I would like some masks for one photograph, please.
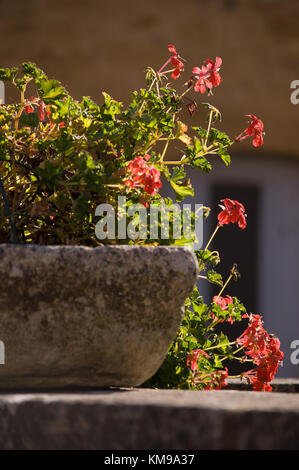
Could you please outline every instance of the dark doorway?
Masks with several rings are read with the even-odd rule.
[[[259,188],[255,186],[251,186],[230,184],[215,184],[212,189],[212,196],[211,217],[213,217],[212,226],[216,227],[217,221],[217,215],[221,210],[218,205],[222,199],[227,198],[239,201],[244,205],[247,216],[247,227],[243,230],[239,228],[237,224],[231,224],[225,225],[218,231],[213,242],[212,249],[219,251],[221,262],[215,269],[222,275],[224,283],[228,277],[233,264],[237,264],[241,277],[237,282],[231,280],[224,292],[223,297],[227,294],[237,297],[242,304],[246,307],[248,313],[257,313],[257,291],[258,281],[257,276],[258,268],[257,264],[258,256],[258,231],[259,209]],[[247,323],[242,321],[232,325],[228,324],[222,324],[221,329],[229,338],[233,340],[241,334],[246,327]],[[229,367],[230,374],[235,375],[246,369],[239,362],[235,361],[225,365]],[[211,285],[210,295],[213,296],[218,294],[220,290],[218,286]]]

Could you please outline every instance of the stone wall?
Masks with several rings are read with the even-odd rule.
[[[79,98],[83,95],[91,95],[97,102],[101,100],[100,91],[105,90],[116,99],[127,101],[131,88],[144,86],[143,73],[148,64],[157,69],[168,56],[167,43],[174,43],[182,56],[188,60],[184,78],[188,78],[194,65],[200,66],[205,58],[223,57],[223,82],[210,100],[223,110],[224,129],[237,136],[246,125],[244,114],[252,113],[264,119],[267,134],[265,144],[260,153],[278,154],[298,156],[298,126],[299,108],[290,103],[290,82],[299,78],[299,3],[295,0],[192,0],[185,1],[173,0],[142,2],[135,0],[106,2],[102,0],[38,0],[16,1],[0,0],[0,66],[11,66],[26,60],[33,60],[52,77],[56,77],[66,85],[70,92]],[[7,90],[7,101],[12,98],[12,92]],[[185,82],[179,80],[179,87]],[[198,117],[204,117],[199,111]]]
[[[194,464],[200,467],[205,456],[201,451],[230,450],[299,450],[299,393],[274,393],[231,390],[209,391],[134,389],[111,389],[92,391],[77,391],[57,393],[51,391],[40,393],[5,393],[0,395],[0,450],[112,450],[123,451],[152,450],[151,454],[164,449],[167,454],[172,450],[177,450],[177,454],[181,456],[181,451],[192,450],[187,454],[194,454]],[[214,453],[211,457],[213,464],[220,455]],[[96,457],[103,458],[112,454],[103,452]],[[122,456],[136,454],[122,453]],[[143,457],[139,453],[140,464]]]

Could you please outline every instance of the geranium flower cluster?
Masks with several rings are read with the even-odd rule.
[[[193,67],[191,79],[187,82],[188,86],[188,90],[193,87],[195,92],[199,92],[203,95],[206,91],[210,93],[214,87],[218,87],[223,80],[219,73],[222,63],[222,57],[216,57],[214,61],[210,59],[206,59],[201,67]],[[258,147],[263,144],[264,128],[264,123],[253,114],[250,114],[245,117],[249,117],[251,121],[250,125],[238,136],[233,140],[237,143],[249,137],[253,137],[253,146]],[[168,44],[168,50],[172,55],[160,69],[157,73],[157,75],[171,73],[172,79],[177,79],[184,70],[183,60],[179,55],[176,48],[173,44]],[[186,105],[191,115],[192,115],[197,106],[195,102],[191,102]],[[172,67],[170,70],[165,71],[165,66],[171,63]]]
[[[257,365],[257,368],[244,373],[243,375],[247,380],[253,384],[253,390],[258,391],[271,391],[272,389],[270,383],[273,379],[284,356],[283,352],[280,349],[280,340],[273,335],[269,335],[263,326],[263,322],[260,315],[249,315],[249,324],[247,328],[237,340],[237,343],[245,348],[246,355],[251,358],[254,364]]]
[[[194,67],[192,71],[196,81],[194,87],[195,92],[201,92],[202,94],[206,92],[206,90],[211,91],[213,87],[217,87],[221,83],[222,79],[219,73],[220,68],[222,64],[222,60],[220,57],[216,57],[215,62],[210,59],[203,61],[208,65],[204,65],[201,67]],[[172,72],[172,78],[176,80],[184,69],[184,65],[179,55],[175,46],[169,43],[168,50],[172,55],[164,64],[157,73],[158,75]],[[170,70],[164,71],[165,68],[170,62],[173,68]],[[191,81],[192,85],[194,82],[193,77]]]
[[[241,379],[246,378],[248,382],[252,384],[255,391],[272,391],[270,383],[273,379],[284,356],[283,352],[280,349],[280,340],[273,335],[267,333],[263,326],[263,322],[261,316],[244,313],[237,309],[236,316],[234,310],[234,300],[230,295],[220,296],[230,279],[236,275],[236,270],[233,268],[230,272],[230,276],[218,295],[213,297],[213,304],[208,312],[209,318],[213,320],[209,325],[213,329],[216,323],[222,323],[226,321],[232,324],[238,319],[245,318],[249,319],[248,326],[242,334],[234,342],[219,344],[219,350],[222,346],[233,345],[236,347],[235,353],[231,350],[229,354],[233,354],[236,359],[241,361],[248,360],[258,367],[240,374]],[[218,349],[217,345],[210,346],[206,349],[195,349],[187,356],[187,367],[189,367],[192,373],[191,381],[193,385],[199,385],[204,386],[204,390],[219,389],[223,386],[227,385],[227,369],[213,372],[200,372],[210,366],[209,362],[204,363],[211,357],[206,353],[210,349]],[[206,250],[214,237],[218,229],[225,224],[233,223],[237,223],[242,230],[246,227],[246,215],[244,205],[237,201],[225,198],[220,206],[222,210],[218,216],[218,223],[205,249]],[[243,350],[245,354],[241,357],[236,354]],[[214,307],[219,306],[221,311],[226,313],[220,314],[219,310]],[[229,357],[224,354],[221,361]]]
[[[249,322],[248,326],[239,338],[234,342],[240,351],[243,347],[246,357],[250,359],[257,368],[242,373],[240,378],[245,378],[247,382],[253,384],[253,391],[264,391],[268,392],[272,391],[272,387],[270,383],[274,378],[283,359],[284,355],[280,348],[280,342],[278,338],[270,334],[264,329],[262,320],[260,315],[252,315],[245,314],[243,318],[249,318]],[[203,373],[199,368],[199,361],[205,358],[209,359],[207,352],[201,349],[195,349],[187,356],[187,366],[192,370],[192,384],[200,384],[204,385],[204,390],[220,389],[228,384],[226,380],[228,377],[228,369]],[[214,302],[221,306],[224,311],[230,303],[230,295],[226,299],[218,296],[213,298]]]
[[[140,188],[153,197],[157,193],[162,185],[160,178],[160,171],[152,164],[148,165],[147,161],[150,159],[150,155],[145,155],[143,156],[137,156],[128,164],[128,169],[130,177],[124,181],[131,189]]]

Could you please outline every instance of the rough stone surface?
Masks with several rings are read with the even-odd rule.
[[[0,245],[0,339],[5,343],[5,365],[0,365],[0,388],[16,387],[113,386],[137,386],[150,377],[160,366],[175,335],[182,317],[182,308],[197,279],[197,263],[193,251],[183,247],[150,247],[124,246],[91,248],[74,246],[24,246]]]
[[[183,450],[187,449],[200,450],[272,450],[299,449],[299,394],[255,392],[228,390],[199,392],[194,391],[136,389],[116,389],[99,391],[59,393],[21,393],[0,395],[0,449],[76,449],[133,450]]]

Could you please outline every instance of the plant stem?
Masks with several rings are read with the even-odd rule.
[[[198,159],[199,157],[204,156],[208,154],[209,154],[209,155],[214,153],[215,154],[217,153],[215,148],[215,152],[214,150],[210,150],[215,146],[213,144],[208,147],[205,147],[204,150],[201,151],[196,154]],[[205,144],[202,145],[205,146]]]
[[[179,99],[180,99],[188,93],[193,86],[193,84],[187,88],[179,97]]]
[[[204,147],[206,147],[207,143],[210,130],[212,122],[213,110],[211,110],[210,113],[209,117],[209,121],[207,130],[204,144]]]
[[[20,99],[21,104],[20,109],[16,116],[15,121],[15,130],[18,130],[19,119],[20,119],[22,113],[25,106],[25,100],[24,96],[25,92],[26,91],[22,90],[21,89],[20,96],[21,94]]]
[[[160,163],[164,163],[163,160],[167,150],[169,143],[171,139],[172,138],[168,138],[164,147],[163,151],[161,155],[161,157],[159,161]]]
[[[16,163],[14,153],[12,156],[12,170],[14,189],[14,193],[12,207],[12,212],[14,213],[16,208],[17,188],[16,189],[17,184],[16,171]],[[25,106],[25,88],[23,88],[20,92],[20,99],[21,105],[14,122],[16,131],[18,130],[19,120],[22,114],[23,110]]]
[[[152,82],[149,87],[148,91],[149,93],[152,89],[154,85],[157,80],[157,76],[155,76]],[[141,117],[143,109],[145,105],[146,100],[144,100],[141,105],[140,109],[139,110],[139,114]]]
[[[240,351],[246,347],[244,345],[242,346],[235,351],[234,354],[238,353]]]
[[[234,345],[235,343],[235,341],[232,342],[224,343],[209,347],[204,349],[205,352],[209,350],[220,348],[223,346],[227,346]]]
[[[220,227],[220,226],[218,223],[217,225],[209,240],[206,245],[204,249],[204,251],[207,250],[215,235]]]
[[[158,82],[156,79],[156,88],[158,97],[160,98],[160,92]]]
[[[169,58],[159,70],[160,71],[155,72],[158,74],[162,74],[161,73],[166,66],[167,64],[171,62],[171,58]],[[162,73],[166,73],[168,72],[164,72]]]
[[[222,296],[221,295],[226,287],[230,281],[233,275],[234,274],[230,274],[230,275],[225,283],[216,297]]]

